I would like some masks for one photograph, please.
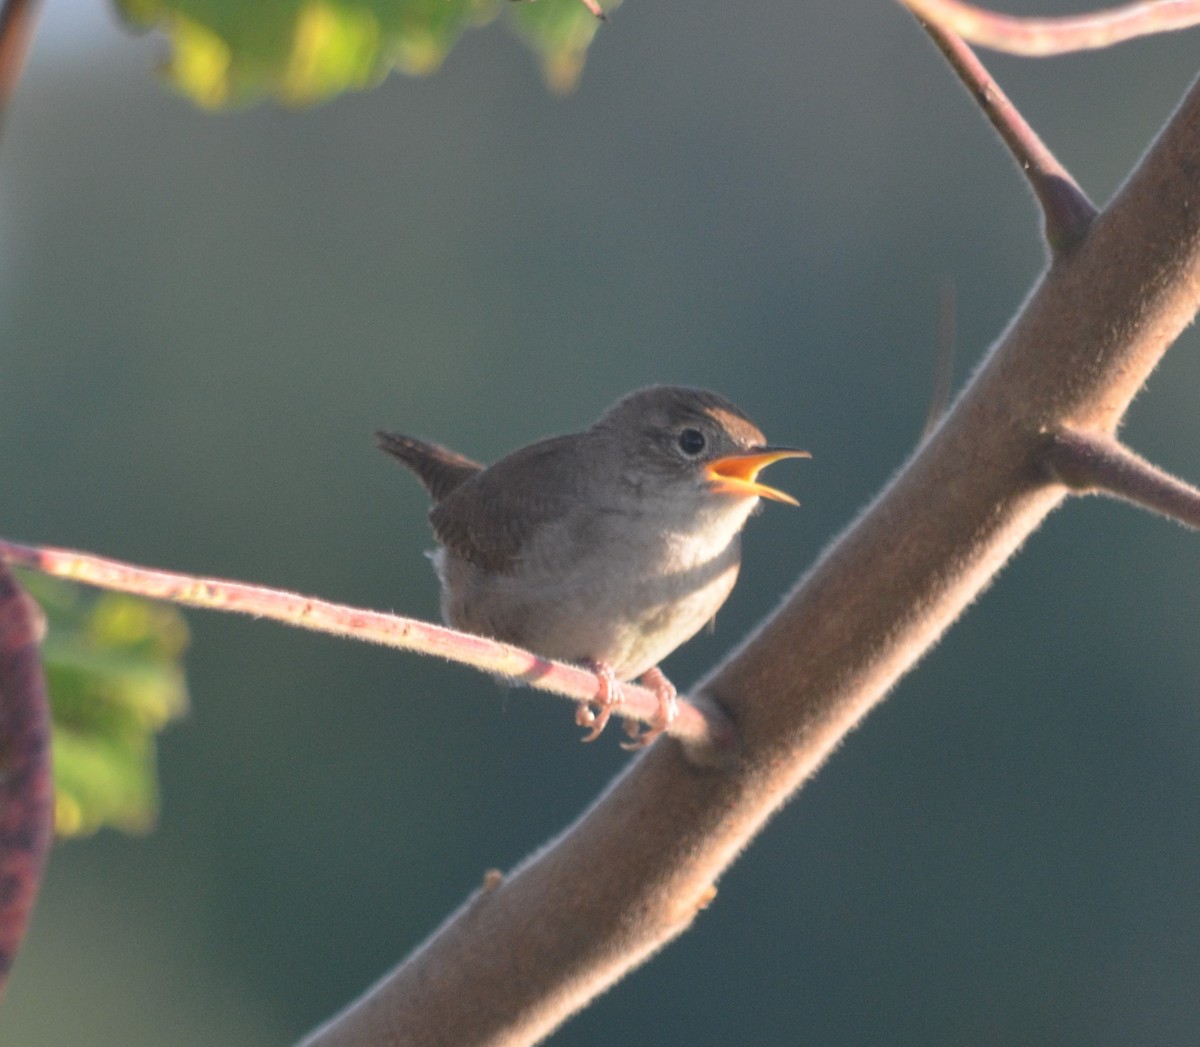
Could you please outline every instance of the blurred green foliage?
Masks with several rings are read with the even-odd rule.
[[[169,39],[171,55],[164,68],[172,84],[202,107],[215,108],[254,101],[269,96],[294,105],[314,104],[346,91],[373,87],[394,69],[417,75],[435,71],[466,28],[489,23],[502,8],[516,31],[540,57],[548,84],[557,91],[570,90],[577,83],[588,47],[600,23],[580,0],[525,0],[516,4],[494,0],[264,0],[250,5],[233,0],[116,0],[118,11],[134,26],[160,29]]]
[[[56,833],[67,837],[91,833],[104,826],[140,833],[152,827],[158,811],[155,735],[187,710],[186,686],[180,660],[189,638],[183,616],[171,606],[116,593],[87,594],[82,588],[38,575],[23,573],[21,581],[46,611],[48,622],[43,657],[52,710]]]

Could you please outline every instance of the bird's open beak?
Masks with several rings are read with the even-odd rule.
[[[798,501],[786,493],[757,482],[757,475],[765,467],[777,461],[788,458],[808,458],[812,456],[808,452],[790,448],[772,447],[759,447],[748,453],[724,457],[707,464],[704,474],[714,490],[747,497],[761,497],[799,506]]]

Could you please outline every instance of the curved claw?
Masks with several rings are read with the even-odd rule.
[[[605,663],[593,663],[593,667],[598,677],[598,688],[596,697],[590,702],[581,703],[576,710],[576,722],[579,726],[591,729],[588,734],[580,740],[585,743],[593,742],[602,734],[611,716],[613,707],[621,700],[621,687],[612,668]],[[597,706],[593,712],[592,705]]]
[[[628,751],[635,751],[650,746],[674,721],[680,712],[676,688],[656,666],[642,675],[640,682],[645,686],[654,690],[660,703],[654,719],[644,732],[638,733],[639,727],[635,721],[627,721],[626,730],[632,741],[621,743],[621,747]]]

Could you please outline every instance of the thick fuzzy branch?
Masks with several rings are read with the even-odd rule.
[[[205,609],[227,611],[276,620],[292,626],[441,657],[577,701],[592,702],[600,689],[596,675],[587,669],[538,657],[522,649],[423,621],[350,606],[261,586],[142,567],[71,550],[21,545],[0,539],[0,562],[96,586]],[[679,700],[678,711],[666,732],[700,751],[712,747],[712,759],[735,743],[731,728],[718,709],[700,709],[687,700]],[[659,713],[659,699],[653,691],[631,684],[620,684],[620,700],[611,710],[615,716],[652,724]]]
[[[1112,433],[1142,382],[1200,305],[1200,208],[1193,206],[1200,177],[1200,88],[1193,89],[1138,169],[1074,251],[1058,256],[949,414],[885,491],[824,554],[774,616],[696,691],[730,713],[744,741],[735,765],[700,769],[675,745],[656,745],[632,765],[579,821],[498,884],[494,878],[410,958],[343,1014],[305,1041],[308,1047],[423,1043],[511,1045],[532,1043],[685,928],[710,896],[714,881],[779,807],[978,595],[1007,559],[1068,491],[1045,467],[1045,433],[1067,426]]]
[[[1200,529],[1200,490],[1162,470],[1106,434],[1094,434],[1065,429],[1051,435],[1047,443],[1046,461],[1048,466],[1061,481],[1074,490],[1111,495],[1159,513],[1191,528]]]
[[[1027,180],[1043,212],[1044,235],[1052,251],[1057,252],[1071,249],[1084,237],[1097,213],[1096,207],[1022,116],[964,41],[932,21],[921,21],[922,25],[983,111],[1016,161],[1018,168]]]
[[[944,29],[980,46],[1023,56],[1038,57],[1107,47],[1143,36],[1189,28],[1200,24],[1200,3],[1195,0],[1151,0],[1079,15],[1048,18],[1032,18],[1004,15],[956,0],[899,0],[921,19],[938,24]]]

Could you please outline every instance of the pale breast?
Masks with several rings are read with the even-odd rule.
[[[740,536],[737,528],[709,529],[699,541],[695,535],[655,532],[637,528],[613,541],[588,540],[575,520],[571,536],[545,534],[514,573],[489,572],[443,549],[434,558],[443,587],[442,616],[455,627],[522,646],[546,657],[573,662],[603,662],[609,664],[620,679],[633,679],[655,665],[704,626],[724,602],[735,583],[740,563]],[[553,555],[539,555],[539,550],[574,549],[569,563]]]

